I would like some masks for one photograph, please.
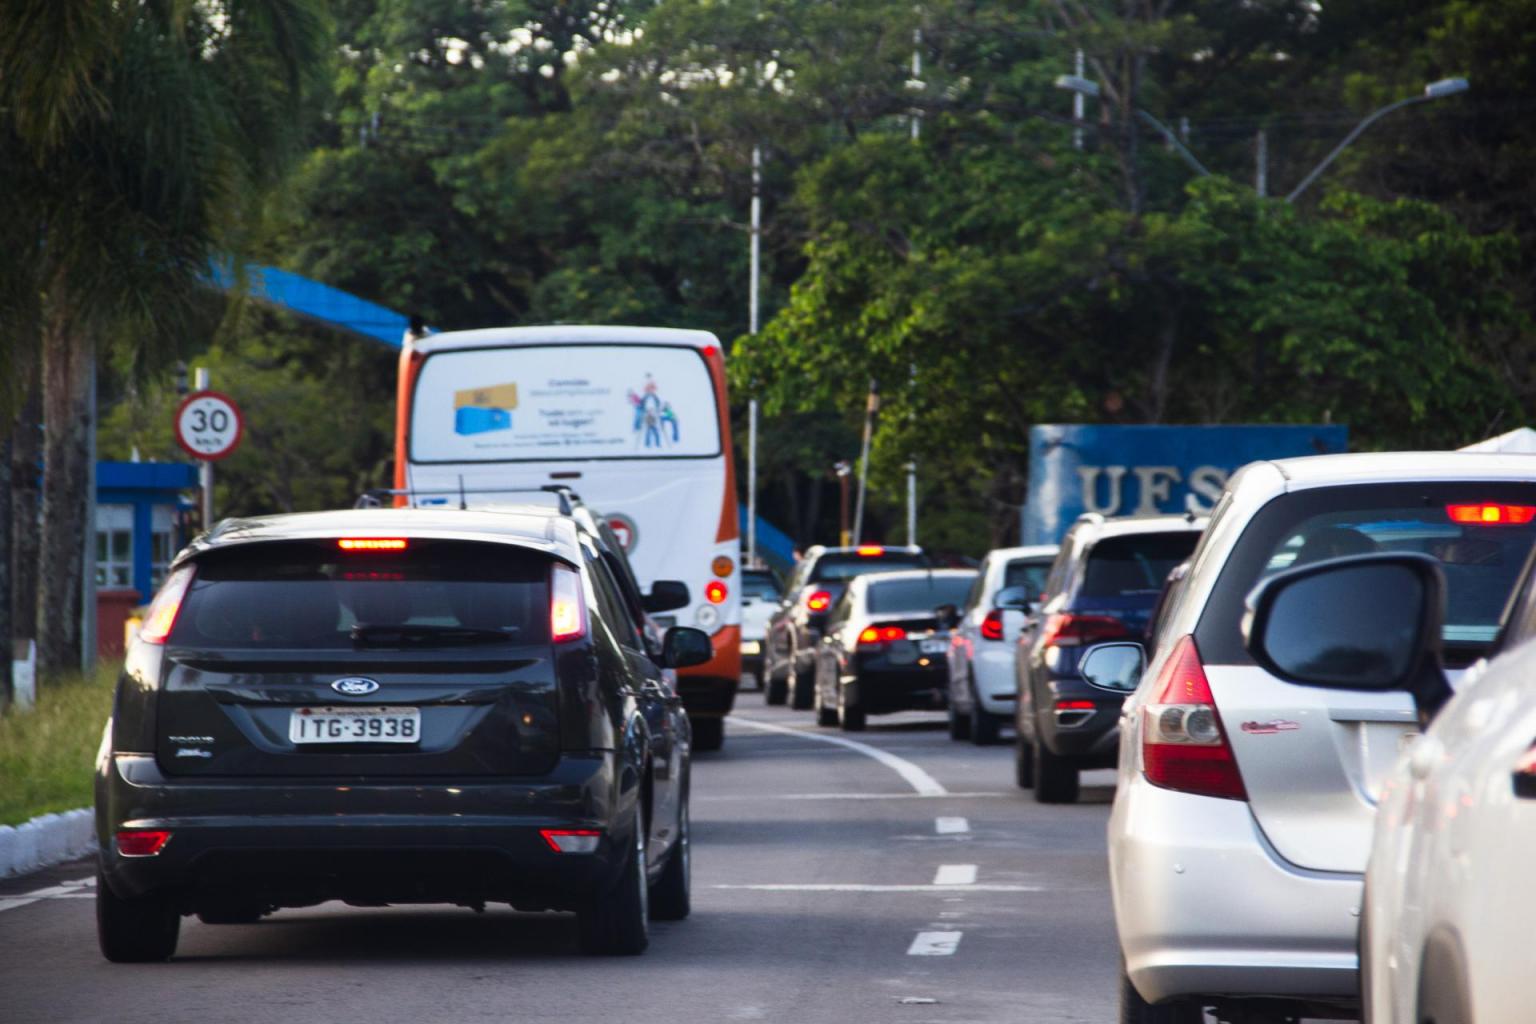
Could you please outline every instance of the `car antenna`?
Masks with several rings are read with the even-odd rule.
[[[460,510],[467,510],[467,503],[465,494],[463,473],[458,474],[460,498]]]

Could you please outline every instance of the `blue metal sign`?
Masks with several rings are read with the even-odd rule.
[[[1079,514],[1136,515],[1210,511],[1232,472],[1251,461],[1343,452],[1347,448],[1348,430],[1342,425],[1113,426],[1109,425],[1041,425],[1031,428],[1028,496],[1023,515],[1021,544],[1057,543]]]

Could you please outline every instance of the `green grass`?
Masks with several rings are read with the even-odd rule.
[[[114,685],[121,662],[104,662],[90,678],[75,677],[40,686],[36,708],[25,712],[10,707],[0,718],[0,825],[16,825],[36,815],[91,805],[92,799],[92,774],[104,724],[110,714]]]

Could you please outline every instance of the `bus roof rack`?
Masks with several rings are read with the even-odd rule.
[[[354,504],[354,508],[380,508],[392,504],[388,499],[403,496],[414,506],[416,498],[423,495],[438,495],[458,498],[462,509],[466,506],[465,497],[467,493],[484,494],[527,494],[531,495],[552,494],[558,499],[558,508],[562,515],[571,515],[574,507],[573,500],[580,501],[571,489],[563,485],[547,485],[539,487],[488,488],[484,487],[440,489],[413,489],[371,488],[363,491]]]

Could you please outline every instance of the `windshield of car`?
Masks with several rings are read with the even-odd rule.
[[[260,647],[341,649],[363,646],[455,646],[504,642],[522,644],[545,642],[548,634],[547,557],[511,546],[452,541],[409,541],[406,550],[345,552],[332,541],[257,543],[208,554],[197,561],[195,578],[184,599],[170,642],[207,649]]]
[[[938,605],[951,604],[958,606],[963,602],[974,580],[973,575],[948,575],[875,582],[869,583],[866,604],[869,612],[882,614],[896,612],[929,612]]]
[[[776,602],[782,595],[776,578],[772,573],[758,570],[744,570],[741,579],[743,597]]]
[[[1045,583],[1051,567],[1052,559],[1036,560],[1015,559],[1006,564],[1002,588],[1024,587],[1031,596],[1042,594],[1045,589]]]
[[[816,582],[846,580],[865,574],[926,567],[928,563],[925,555],[909,552],[886,551],[876,555],[860,555],[853,553],[829,553],[818,558],[811,572],[810,581]]]
[[[1170,570],[1190,556],[1200,537],[1199,530],[1125,535],[1102,538],[1094,545],[1089,553],[1078,596],[1090,598],[1126,598],[1143,597],[1149,605],[1156,599]]]

